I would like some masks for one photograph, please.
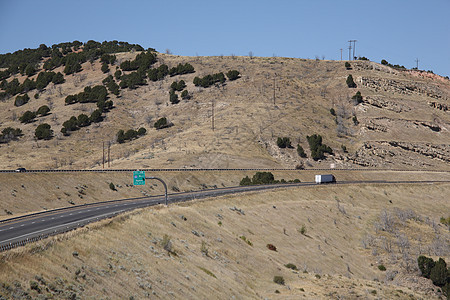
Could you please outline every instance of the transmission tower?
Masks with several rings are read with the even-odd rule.
[[[416,68],[418,71],[419,60],[417,57],[415,61],[416,63]]]

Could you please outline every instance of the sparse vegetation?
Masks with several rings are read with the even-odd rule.
[[[227,72],[226,75],[230,81],[233,81],[239,78],[240,74],[239,71],[235,70],[231,70]]]
[[[364,101],[363,100],[360,90],[359,92],[358,90],[354,96],[352,96],[352,98],[356,103],[360,103]]]
[[[299,143],[297,146],[297,151],[298,155],[302,158],[306,158],[307,156],[303,148]]]
[[[169,125],[169,124],[166,118],[164,117],[163,117],[159,119],[154,123],[154,126],[157,130],[162,129],[170,126]]]
[[[123,143],[127,141],[131,141],[132,140],[140,137],[146,134],[146,129],[144,128],[140,128],[137,130],[130,129],[125,132],[124,130],[119,130],[117,134],[117,142],[119,143]]]
[[[292,148],[291,142],[289,137],[278,137],[277,142],[277,146],[280,148]]]
[[[378,269],[381,271],[386,271],[386,267],[382,264],[380,264],[379,266],[378,264]]]
[[[311,136],[307,136],[307,140],[309,144],[311,152],[311,157],[315,160],[320,160],[325,158],[325,153],[332,154],[334,154],[333,153],[332,149],[328,146],[324,144],[322,144],[322,138],[319,134],[315,134]]]
[[[250,246],[253,246],[253,243],[248,239],[244,236],[240,236],[240,240],[241,239],[245,242]]]
[[[280,285],[284,285],[285,283],[285,281],[283,277],[281,276],[274,276],[273,281],[275,283]]]
[[[0,135],[0,143],[7,143],[13,140],[15,140],[22,135],[22,130],[18,128],[17,128],[8,127],[3,129],[1,134]]]
[[[53,136],[53,130],[51,130],[51,126],[49,124],[45,123],[43,123],[38,126],[35,131],[35,137],[38,139],[42,139],[47,140],[52,138]]]
[[[115,187],[114,183],[111,182],[109,185],[109,188],[113,191],[117,191],[116,186]]]
[[[224,75],[222,72],[211,75],[207,75],[202,78],[196,77],[194,78],[193,82],[195,86],[200,86],[204,88],[207,88],[217,83],[223,84],[226,80]]]
[[[36,117],[36,113],[35,112],[27,111],[19,118],[20,122],[24,123],[28,123],[33,122]]]
[[[15,100],[14,105],[18,107],[23,105],[27,103],[30,99],[28,95],[29,94],[24,94],[26,95],[18,95]]]
[[[356,88],[357,86],[353,79],[352,75],[350,73],[347,78],[346,82],[349,88]]]
[[[284,266],[289,269],[291,269],[295,271],[298,271],[298,269],[296,265],[291,263],[287,263],[289,264],[285,264]]]

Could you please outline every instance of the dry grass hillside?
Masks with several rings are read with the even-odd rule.
[[[415,262],[419,254],[449,259],[449,231],[439,220],[443,213],[450,210],[448,199],[450,184],[446,184],[325,186],[287,189],[223,197],[215,199],[141,210],[88,226],[71,233],[42,241],[0,254],[0,294],[7,298],[96,299],[225,299],[439,299],[439,293],[429,280],[420,277]],[[275,276],[281,276],[285,284],[274,283]],[[385,271],[379,269],[383,264]]]
[[[50,84],[40,95],[39,99],[33,99],[34,91],[30,93],[31,102],[15,108],[13,96],[0,103],[1,129],[9,126],[22,129],[24,136],[17,141],[0,145],[0,168],[9,169],[21,166],[29,169],[46,168],[102,168],[102,142],[111,142],[111,168],[147,168],[184,167],[188,168],[279,167],[328,167],[332,162],[338,167],[373,167],[415,169],[448,169],[450,158],[450,120],[448,108],[450,104],[450,80],[417,72],[402,72],[373,62],[363,61],[351,62],[352,70],[347,70],[341,61],[324,61],[274,57],[187,57],[159,54],[155,67],[165,62],[170,68],[182,62],[194,65],[195,73],[170,77],[130,90],[121,90],[119,97],[109,94],[115,105],[103,122],[84,127],[67,137],[61,134],[62,123],[74,115],[91,113],[96,107],[94,103],[65,105],[64,100],[67,95],[79,93],[87,86],[99,85],[108,74],[102,74],[100,60],[84,63],[82,72],[65,76],[66,83],[58,85]],[[241,78],[208,88],[194,87],[193,78],[235,69],[240,72]],[[317,162],[311,159],[306,135],[322,134],[324,144],[330,145],[335,154]],[[169,102],[169,86],[176,80],[184,80],[192,98],[174,105]],[[118,129],[136,129],[140,127],[147,128],[147,135],[122,145],[115,142]],[[26,110],[34,110],[45,104],[51,107],[51,113],[30,124],[21,124],[18,119]],[[48,141],[35,141],[34,129],[42,122],[50,124],[56,136]],[[119,64],[128,59],[133,59],[137,53],[117,53],[116,66],[112,66],[109,73],[113,74]],[[160,130],[153,129],[153,124],[159,117],[166,117],[174,126]],[[279,149],[276,144],[277,137],[290,137],[294,149]],[[351,73],[358,88],[347,88],[346,79]],[[295,149],[299,143],[309,157],[300,159]],[[359,90],[364,101],[358,105],[351,98]],[[211,117],[214,104],[215,130],[212,130]],[[336,117],[330,114],[331,107],[336,111]],[[18,76],[21,83],[25,76]],[[62,71],[62,67],[58,67],[55,72]]]

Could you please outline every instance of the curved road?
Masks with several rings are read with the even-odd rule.
[[[0,251],[6,250],[53,235],[69,231],[83,226],[89,223],[114,216],[124,212],[139,208],[151,206],[164,203],[164,196],[153,196],[109,201],[70,207],[41,212],[0,221]],[[312,182],[303,182],[305,183],[245,186],[222,188],[192,192],[177,193],[169,195],[169,203],[182,202],[200,198],[215,197],[223,195],[230,194],[270,189],[305,186],[317,185]],[[383,183],[388,184],[411,183],[435,183],[450,182],[450,181],[344,181],[336,184],[363,184]]]

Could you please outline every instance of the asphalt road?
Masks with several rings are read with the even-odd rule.
[[[164,196],[159,196],[135,198],[96,203],[51,210],[0,221],[0,251],[2,251],[29,243],[49,236],[69,231],[83,226],[92,222],[111,217],[130,210],[160,204],[164,204]],[[271,189],[317,185],[312,182],[302,182],[304,183],[249,186],[222,188],[192,192],[169,194],[169,203],[182,202],[203,198],[214,197],[229,194]],[[338,184],[368,184],[381,183],[390,184],[413,183],[426,183],[449,182],[448,181],[347,181],[335,183]]]

